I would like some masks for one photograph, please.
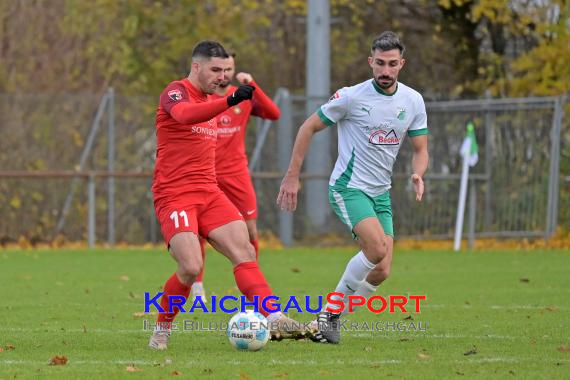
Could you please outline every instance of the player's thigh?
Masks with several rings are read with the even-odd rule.
[[[155,203],[155,211],[160,225],[163,238],[167,248],[170,246],[170,241],[177,233],[190,232],[197,235],[199,231],[197,218],[198,210],[202,201],[197,195],[197,197],[186,195],[168,199],[163,199]]]
[[[359,245],[370,262],[374,263],[378,263],[386,257],[387,250],[386,243],[386,237],[383,229],[377,217],[373,216],[361,220],[353,229],[354,233],[358,238]]]
[[[245,220],[248,231],[250,241],[258,239],[257,223],[256,219],[247,219]]]
[[[241,215],[237,209],[221,191],[219,193],[212,195],[203,210],[199,215],[198,222],[201,236],[206,236],[214,248],[230,259],[234,265],[244,261],[255,261],[255,252],[249,241],[249,237],[247,227]]]
[[[218,183],[220,188],[228,198],[242,214],[245,220],[257,219],[257,207],[256,196],[249,172],[244,172],[243,174],[226,177],[218,177]]]
[[[373,198],[374,206],[374,210],[381,224],[385,234],[394,238],[393,216],[390,193],[388,191]]]
[[[255,261],[255,250],[249,241],[247,229],[246,225],[244,221],[236,220],[223,225],[211,230],[208,236],[208,239],[211,245],[218,251],[228,258],[234,266],[240,263],[250,261]]]
[[[170,246],[169,251],[171,255],[178,264],[180,270],[184,275],[195,276],[199,274],[203,265],[203,261],[199,238],[194,232],[181,232],[174,235],[170,240]]]
[[[329,189],[329,202],[333,210],[342,222],[347,225],[352,232],[356,235],[355,228],[362,220],[370,218],[375,218],[376,214],[374,208],[373,200],[361,191],[356,189],[336,187],[331,186]]]

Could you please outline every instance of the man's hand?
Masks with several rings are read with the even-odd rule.
[[[281,210],[291,211],[295,211],[297,204],[297,195],[299,188],[299,181],[298,176],[292,176],[286,175],[283,180],[281,185],[277,199],[277,204]]]
[[[414,189],[416,193],[416,201],[420,202],[422,199],[423,194],[424,190],[424,183],[422,178],[417,174],[412,174],[411,179]]]
[[[227,102],[230,107],[234,106],[245,100],[248,100],[252,98],[255,87],[254,87],[250,85],[242,85],[238,87],[238,88],[233,94],[227,97]]]
[[[241,72],[236,74],[236,79],[240,84],[245,85],[246,85],[253,81],[253,79],[252,75],[248,73]]]

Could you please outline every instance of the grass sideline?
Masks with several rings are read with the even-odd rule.
[[[405,378],[570,378],[570,250],[517,250],[456,253],[446,250],[398,250],[394,259],[392,277],[378,290],[381,295],[427,294],[428,299],[422,303],[422,313],[412,315],[415,322],[427,323],[427,331],[346,331],[339,346],[299,341],[272,342],[261,352],[238,352],[231,347],[223,332],[174,332],[168,352],[154,352],[147,348],[149,333],[142,331],[143,318],[153,322],[154,316],[141,316],[144,292],[158,292],[175,267],[172,260],[160,249],[130,249],[106,250],[0,250],[0,379],[23,378],[168,378],[172,376],[240,379],[359,377],[367,376]],[[261,265],[276,295],[317,295],[332,291],[353,249],[318,249],[262,250]],[[211,250],[208,255],[205,283],[208,294],[237,294],[229,262]],[[400,313],[375,315],[365,310],[360,310],[349,318],[355,322],[400,322],[409,315]],[[200,313],[179,318],[200,321],[228,322],[230,315]],[[69,359],[66,365],[49,366],[49,359],[59,355]],[[311,320],[311,315],[290,313],[301,321]]]

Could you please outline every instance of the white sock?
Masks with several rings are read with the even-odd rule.
[[[378,287],[371,284],[365,280],[364,280],[354,294],[355,295],[363,296],[366,300],[373,294],[377,291]],[[346,307],[341,314],[341,316],[345,316],[348,314],[348,310]],[[359,307],[361,306],[353,306],[353,312]]]
[[[332,298],[336,300],[342,300],[345,306],[345,311],[348,306],[348,296],[354,295],[357,290],[365,279],[370,271],[375,267],[375,264],[370,262],[366,257],[362,251],[361,251],[354,255],[347,265],[345,271],[340,280],[334,292],[344,293],[344,297],[333,296]],[[328,306],[332,309],[338,309],[337,305],[327,303],[325,310]]]

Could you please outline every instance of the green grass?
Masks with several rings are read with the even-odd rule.
[[[514,251],[459,254],[447,251],[396,251],[392,276],[381,288],[378,294],[427,294],[428,299],[422,303],[422,312],[413,316],[415,322],[425,323],[428,331],[344,331],[340,345],[324,345],[301,341],[270,342],[261,352],[239,352],[231,347],[223,332],[175,332],[167,352],[154,352],[147,348],[149,333],[142,331],[143,319],[134,315],[143,310],[143,293],[159,291],[175,266],[168,255],[158,250],[117,249],[113,250],[0,251],[0,375],[0,379],[25,378],[171,378],[175,370],[185,378],[325,378],[329,377],[426,379],[457,378],[570,378],[570,322],[570,251]],[[354,252],[349,249],[293,249],[280,251],[263,250],[261,265],[276,294],[281,296],[325,294],[333,289],[348,259]],[[209,251],[205,283],[208,294],[236,294],[230,264],[219,255]],[[408,315],[400,313],[376,315],[362,309],[349,318],[355,322],[373,321],[400,322]],[[199,314],[182,314],[182,319],[227,322],[230,316],[223,314]],[[66,366],[49,366],[47,362],[57,354],[70,359]],[[291,313],[300,320],[309,321],[311,315]],[[126,371],[132,363],[138,372]],[[473,349],[476,354],[464,355]]]

